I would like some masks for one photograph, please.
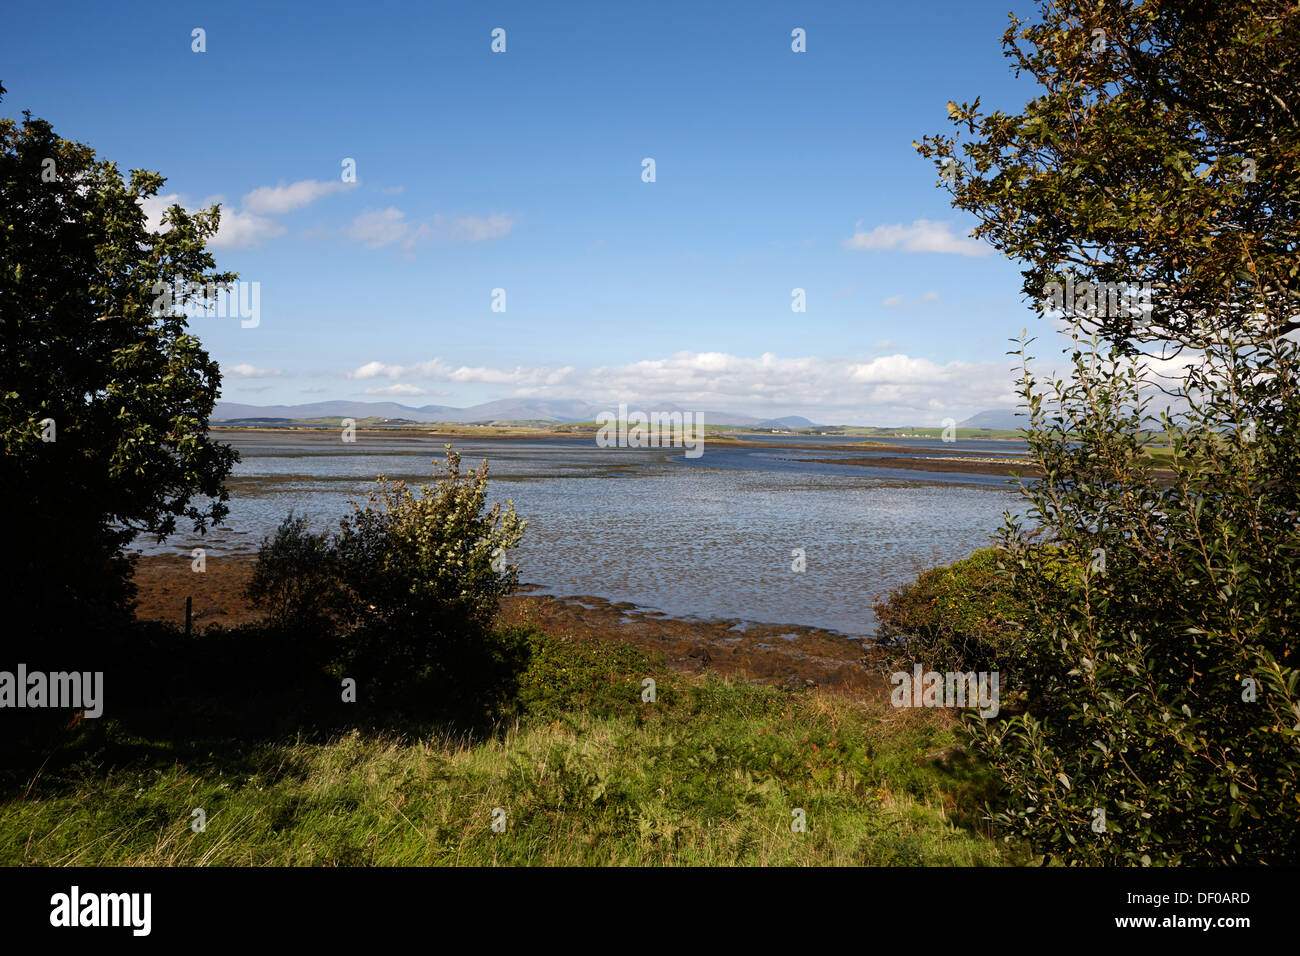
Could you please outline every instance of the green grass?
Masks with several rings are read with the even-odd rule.
[[[521,864],[572,865],[993,865],[1025,861],[983,831],[973,810],[991,785],[984,771],[958,758],[941,763],[926,756],[958,742],[953,720],[941,712],[893,711],[882,701],[856,701],[809,692],[786,692],[744,681],[675,676],[651,657],[621,644],[572,642],[532,632],[533,660],[522,682],[519,714],[501,731],[475,740],[433,732],[407,736],[352,730],[325,740],[293,739],[255,742],[187,741],[182,746],[132,738],[112,723],[81,725],[40,772],[17,787],[0,810],[0,865],[304,865]],[[641,679],[649,675],[658,681],[656,703],[641,702]],[[207,811],[206,832],[191,832],[192,809]],[[506,831],[492,832],[493,809],[505,809]],[[795,809],[806,813],[807,833],[790,829]]]

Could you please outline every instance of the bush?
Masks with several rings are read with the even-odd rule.
[[[276,627],[299,635],[314,634],[333,647],[332,672],[357,681],[357,701],[363,711],[479,724],[494,719],[516,695],[518,674],[528,658],[529,643],[524,635],[492,627],[500,599],[517,584],[517,565],[506,564],[505,553],[520,542],[526,523],[516,516],[511,502],[486,508],[488,465],[461,473],[459,456],[448,445],[444,475],[414,495],[405,483],[378,476],[380,488],[346,518],[334,536],[310,533],[304,519],[290,514],[261,550],[248,592]]]
[[[505,553],[520,542],[526,525],[515,513],[510,500],[504,510],[498,502],[485,512],[488,475],[486,459],[479,470],[460,471],[460,456],[447,444],[444,474],[437,484],[422,486],[417,498],[404,482],[377,476],[379,490],[371,493],[365,506],[353,503],[354,514],[344,519],[336,547],[342,580],[354,597],[351,607],[356,624],[365,627],[378,625],[392,631],[445,635],[480,630],[490,625],[501,599],[517,584],[517,565],[506,564]]]
[[[1085,864],[1229,864],[1294,863],[1300,853],[1300,598],[1294,589],[1300,566],[1296,464],[1300,418],[1296,344],[1263,329],[1252,343],[1223,342],[1206,349],[1178,384],[1184,410],[1147,416],[1148,385],[1141,361],[1082,342],[1073,352],[1074,375],[1042,389],[1026,369],[1020,388],[1031,413],[1028,446],[1047,478],[1025,487],[1028,527],[1010,517],[1002,535],[1017,595],[1023,595],[1026,713],[1003,722],[974,722],[975,746],[1004,776],[1006,794],[995,819],[1041,849]],[[1145,424],[1159,421],[1169,435],[1172,480],[1157,480],[1143,451]]]
[[[873,606],[878,621],[877,638],[884,653],[883,665],[887,671],[910,670],[915,663],[938,671],[999,671],[1006,677],[1014,668],[1019,610],[1006,574],[999,569],[1001,551],[989,547],[951,565],[932,568],[922,572],[914,582],[896,590]]]
[[[1214,3],[1149,3],[1142,0],[1041,0],[1037,15],[1011,18],[1002,45],[1017,74],[1038,84],[1021,111],[985,110],[978,99],[948,105],[952,135],[927,136],[916,148],[941,166],[955,205],[979,220],[971,234],[1020,263],[1024,298],[1039,305],[1054,334],[1073,335],[1070,368],[1040,384],[1026,368],[1019,391],[1029,411],[1030,461],[1045,477],[1025,486],[1021,517],[1008,516],[1003,540],[1015,598],[1023,603],[1023,716],[975,725],[977,745],[1006,778],[1000,821],[1068,862],[1196,864],[1294,862],[1300,855],[1300,670],[1300,599],[1294,587],[1300,567],[1300,380],[1295,336],[1300,329],[1300,126],[1294,76],[1300,44],[1300,5],[1280,0],[1220,0]],[[1169,476],[1156,476],[1145,449],[1151,425],[1170,437]]]
[[[336,553],[333,541],[327,533],[314,534],[309,531],[306,519],[290,512],[277,529],[273,538],[263,540],[247,590],[249,601],[266,613],[269,624],[278,629],[329,634],[334,632],[338,615],[342,608]]]

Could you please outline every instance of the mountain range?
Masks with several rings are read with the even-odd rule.
[[[996,409],[983,411],[959,423],[959,427],[970,428],[983,428],[997,430],[1014,430],[1026,426],[1027,420],[1023,414],[1019,414],[1016,409]]]
[[[218,401],[211,417],[212,422],[246,421],[256,419],[376,418],[399,419],[423,423],[438,422],[462,424],[494,422],[547,421],[565,423],[594,421],[600,412],[616,412],[616,408],[573,399],[532,399],[506,398],[462,408],[442,405],[407,406],[399,403],[335,400],[293,405],[256,405]],[[705,424],[769,428],[811,428],[820,426],[805,417],[792,415],[774,418],[762,418],[728,411],[702,410]],[[986,410],[960,423],[961,427],[1015,429],[1022,423],[1011,409]],[[630,411],[696,412],[672,403],[653,403]]]
[[[262,406],[230,402],[218,402],[211,417],[214,422],[260,419],[372,418],[401,419],[418,422],[468,423],[522,421],[550,421],[561,423],[593,421],[600,412],[616,412],[617,408],[575,400],[529,399],[501,399],[464,408],[438,405],[410,406],[392,402],[370,402],[337,400],[295,405],[274,405]],[[814,422],[800,416],[766,419],[730,412],[703,409],[703,421],[707,424],[781,428],[814,427]],[[629,410],[667,412],[695,412],[671,403],[656,403],[644,409],[634,408]]]

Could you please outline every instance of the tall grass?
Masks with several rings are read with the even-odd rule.
[[[882,701],[854,701],[812,692],[786,692],[741,680],[688,678],[658,670],[658,662],[621,645],[574,643],[534,634],[536,648],[519,716],[493,734],[474,738],[442,732],[408,735],[352,730],[326,740],[294,739],[240,744],[237,759],[227,750],[196,758],[193,743],[172,761],[156,742],[133,740],[114,724],[82,731],[84,739],[66,744],[84,755],[36,775],[0,809],[0,863],[8,865],[993,865],[1020,860],[981,829],[970,812],[989,783],[976,766],[927,758],[959,741],[955,723],[943,713],[893,711]],[[649,672],[659,681],[657,702],[642,702],[639,680]],[[807,832],[791,830],[796,808],[805,812]],[[196,807],[207,813],[204,832],[191,829]],[[494,809],[504,809],[504,832],[492,831]]]

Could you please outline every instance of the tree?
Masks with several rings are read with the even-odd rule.
[[[218,207],[192,214],[175,205],[164,214],[165,231],[150,233],[140,201],[156,195],[165,180],[158,173],[134,169],[125,180],[115,164],[98,158],[90,147],[58,137],[48,123],[24,113],[24,121],[0,118],[0,491],[7,508],[6,583],[39,631],[76,633],[89,623],[116,624],[124,619],[132,594],[124,548],[142,532],[165,538],[187,519],[199,533],[226,515],[224,480],[237,458],[233,450],[208,438],[207,424],[221,384],[218,367],[188,330],[182,308],[236,277],[217,273],[204,243],[219,227]],[[180,282],[179,297],[166,293]]]
[[[981,112],[980,101],[947,105],[957,136],[928,136],[916,147],[935,161],[956,205],[980,220],[973,234],[1025,265],[1022,293],[1033,302],[1047,300],[1112,342],[1168,342],[1173,348],[1203,345],[1216,329],[1251,327],[1259,338],[1300,329],[1300,8],[1288,0],[1067,0],[1042,4],[1038,23],[1013,18],[1003,38],[1004,54],[1043,89],[1020,113]]]
[[[1021,395],[1028,414],[1029,459],[1045,477],[1023,485],[1023,514],[1008,517],[1000,544],[1021,631],[1015,657],[1023,714],[972,724],[973,747],[1002,773],[1004,788],[993,818],[1047,853],[1082,863],[1185,864],[1292,862],[1300,848],[1300,601],[1294,587],[1300,568],[1300,356],[1293,334],[1300,326],[1300,69],[1300,8],[1293,3],[1183,0],[1043,2],[1038,23],[1014,20],[1003,41],[1008,56],[1044,88],[1020,114],[980,114],[979,104],[949,104],[949,114],[969,141],[929,136],[917,149],[938,161],[956,204],[981,220],[974,233],[1025,265],[1023,293],[1041,302],[1050,282],[1088,281],[1091,294],[1058,310],[1070,342],[1067,374],[1042,380],[1022,347]],[[1145,302],[1101,303],[1098,286],[1121,291],[1150,284]],[[1149,342],[1178,362],[1159,364],[1140,351]],[[1150,452],[1153,431],[1167,443],[1157,462]]]

